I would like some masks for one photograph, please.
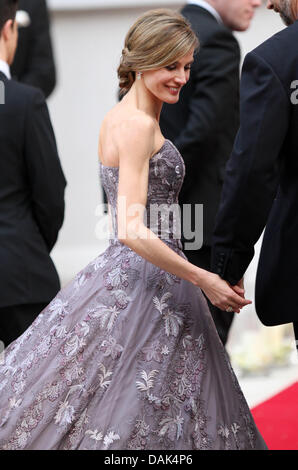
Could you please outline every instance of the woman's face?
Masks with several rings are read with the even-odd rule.
[[[192,49],[187,55],[168,66],[155,70],[143,72],[142,77],[145,86],[150,93],[156,98],[163,102],[173,104],[178,102],[181,88],[186,84],[190,76],[190,70],[193,59],[194,50]]]

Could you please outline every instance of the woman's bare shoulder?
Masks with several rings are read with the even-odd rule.
[[[153,118],[144,112],[139,110],[135,110],[124,118],[119,124],[119,132],[134,131],[134,129],[136,133],[140,131],[151,132],[155,130],[156,124]]]
[[[154,147],[154,137],[156,130],[156,125],[153,119],[145,113],[137,110],[129,115],[124,117],[117,127],[114,128],[114,134],[116,143],[120,151],[123,148],[127,150],[128,148],[134,151],[145,153],[150,155],[153,147]]]
[[[114,156],[111,160],[115,161],[120,158],[121,154],[128,155],[135,155],[139,154],[144,156],[144,158],[149,158],[154,151],[154,147],[156,128],[156,121],[150,116],[141,110],[129,108],[118,103],[106,115],[101,125],[100,134],[100,142],[99,149],[105,148],[109,148]]]

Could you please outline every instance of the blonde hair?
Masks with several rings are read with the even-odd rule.
[[[177,12],[167,9],[155,9],[147,12],[137,19],[127,33],[118,71],[119,85],[123,94],[130,89],[135,80],[136,71],[140,72],[157,69],[170,65],[184,56],[192,49],[198,48],[199,42],[188,21],[181,15]]]

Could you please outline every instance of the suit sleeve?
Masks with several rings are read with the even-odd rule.
[[[175,144],[185,159],[186,165],[188,158],[193,158],[193,148],[198,149],[197,155],[200,155],[200,146],[216,134],[219,120],[224,118],[226,107],[230,105],[230,88],[235,86],[234,80],[235,74],[239,76],[240,49],[237,42],[233,35],[223,29],[210,36],[210,39],[205,42],[196,58],[191,78],[194,87],[189,106],[189,115],[186,124],[175,142]]]
[[[55,138],[51,123],[47,106],[44,98],[41,92],[36,91],[34,101],[29,110],[26,121],[25,154],[25,159],[29,184],[31,191],[31,199],[33,215],[50,253],[56,241],[64,218],[64,193],[66,182],[61,166],[57,150]]]
[[[253,52],[246,56],[244,63],[241,84],[240,128],[236,138],[233,151],[226,168],[226,175],[219,209],[216,221],[213,239],[212,262],[212,270],[234,285],[242,278],[254,254],[254,246],[261,235],[264,228],[277,191],[279,180],[280,165],[288,126],[290,101],[281,82],[269,65],[260,57]]]
[[[56,81],[56,73],[51,40],[50,33],[49,16],[45,0],[38,0],[36,3],[35,9],[32,13],[31,24],[32,31],[31,44],[26,70],[23,75],[19,77],[19,80],[24,83],[40,88],[47,98],[52,92],[55,87]]]

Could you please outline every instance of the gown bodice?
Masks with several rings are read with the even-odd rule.
[[[149,171],[148,188],[146,208],[144,212],[144,224],[168,244],[183,248],[180,241],[181,235],[180,211],[178,203],[178,197],[185,175],[185,166],[182,156],[172,142],[166,139],[160,150],[151,157],[149,163]],[[110,206],[112,221],[112,231],[110,243],[117,243],[117,203],[119,176],[119,167],[104,166],[100,161],[100,178],[108,199]]]

